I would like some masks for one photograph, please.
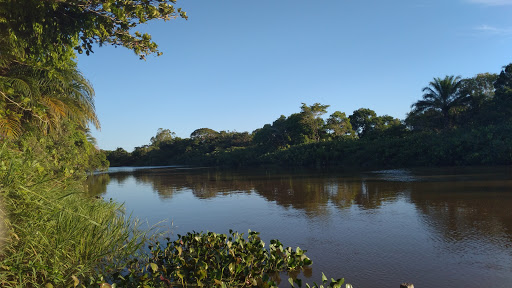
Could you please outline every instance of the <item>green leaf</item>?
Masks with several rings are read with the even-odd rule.
[[[322,282],[324,283],[328,281],[328,279],[322,271]]]
[[[151,268],[153,272],[154,273],[158,271],[158,265],[154,263],[150,263]]]
[[[71,276],[71,277],[73,280],[73,287],[77,287],[78,286],[80,282],[78,278],[74,275]]]

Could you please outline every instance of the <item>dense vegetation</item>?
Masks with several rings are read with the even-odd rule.
[[[267,251],[255,232],[250,232],[247,240],[240,234],[197,233],[181,236],[175,241],[167,240],[166,247],[157,242],[145,250],[146,234],[137,229],[137,222],[125,216],[121,205],[88,196],[84,183],[86,172],[106,168],[109,164],[104,153],[97,148],[89,132],[89,125],[99,126],[94,106],[94,90],[78,69],[75,61],[76,53],[92,54],[93,44],[123,46],[132,50],[142,59],[151,54],[161,54],[149,35],[133,31],[137,25],[155,19],[188,18],[182,9],[174,9],[174,0],[23,0],[0,0],[0,286],[5,287],[148,287],[195,286],[242,287],[252,286],[275,287],[271,273],[299,269],[312,263],[300,249],[285,248],[275,239]],[[343,281],[323,278],[324,284],[340,288]],[[156,136],[155,144],[167,141]],[[299,279],[292,279],[290,283],[302,284]]]
[[[94,44],[122,46],[132,50],[142,59],[151,54],[161,54],[150,36],[134,31],[138,25],[154,19],[187,18],[186,12],[174,7],[174,0],[24,0],[0,0],[0,185],[1,213],[0,287],[107,287],[114,283],[126,287],[211,286],[228,287],[275,287],[271,273],[301,268],[312,263],[302,250],[284,248],[276,239],[266,250],[255,232],[250,232],[247,238],[238,234],[192,233],[145,248],[146,234],[138,230],[136,222],[124,216],[122,206],[88,196],[84,184],[85,172],[106,168],[109,164],[104,153],[97,148],[89,132],[89,125],[100,126],[95,113],[93,88],[77,68],[76,53],[92,54]],[[411,112],[403,122],[388,116],[378,116],[371,109],[359,109],[348,117],[339,111],[324,119],[328,106],[316,103],[310,106],[303,104],[300,112],[280,118],[251,133],[219,132],[204,128],[194,131],[188,139],[178,139],[170,130],[160,129],[149,145],[140,147],[129,153],[121,149],[107,153],[112,165],[218,164],[241,165],[268,163],[295,165],[396,166],[413,165],[502,164],[511,164],[512,66],[508,65],[499,75],[482,74],[470,79],[454,77],[436,78],[424,91],[423,99],[414,104]],[[325,286],[340,287],[344,281],[323,278]],[[289,283],[302,284],[298,278]]]
[[[159,129],[148,145],[137,147],[131,153],[121,148],[106,153],[111,166],[170,165],[178,164],[243,166],[267,164],[315,166],[338,166],[368,168],[387,167],[474,165],[497,165],[512,164],[512,64],[508,64],[499,74],[482,73],[468,79],[452,76],[435,78],[423,90],[423,97],[412,105],[406,119],[400,120],[387,115],[379,116],[372,109],[360,108],[347,117],[345,113],[337,111],[325,118],[328,106],[317,103],[310,106],[303,103],[300,112],[278,118],[271,124],[267,124],[251,133],[243,132],[216,131],[208,128],[200,128],[191,133],[190,138],[181,139],[168,129]]]

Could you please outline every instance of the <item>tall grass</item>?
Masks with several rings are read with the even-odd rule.
[[[7,217],[0,219],[5,225],[5,230],[0,237],[6,238],[0,255],[0,287],[44,287],[49,283],[56,287],[71,287],[88,283],[89,279],[96,278],[98,274],[108,275],[123,268],[126,262],[137,255],[145,240],[145,234],[137,229],[137,223],[124,215],[122,205],[95,199],[85,196],[82,178],[75,175],[58,175],[50,173],[43,165],[28,154],[8,148],[4,145],[0,150],[0,193],[3,209]]]

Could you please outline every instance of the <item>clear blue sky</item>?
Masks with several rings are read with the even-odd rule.
[[[159,128],[169,129],[184,138],[197,128],[249,132],[272,122],[280,116],[299,112],[303,102],[309,105],[317,102],[330,105],[329,114],[338,110],[349,114],[361,107],[373,109],[379,115],[387,114],[403,120],[412,103],[421,98],[421,91],[433,78],[448,75],[471,77],[484,72],[499,73],[502,67],[512,62],[512,0],[324,0],[320,1],[286,0],[243,1],[239,0],[178,0],[176,6],[186,10],[189,18],[146,24],[137,30],[151,33],[164,55],[148,57],[148,61],[142,61],[132,52],[124,48],[96,47],[94,55],[78,57],[79,68],[92,83],[96,92],[96,109],[102,125],[102,130],[93,132],[101,148],[111,150],[121,146],[130,152],[136,146],[146,145]]]

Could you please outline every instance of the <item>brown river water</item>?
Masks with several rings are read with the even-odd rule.
[[[192,231],[213,231],[219,233],[228,233],[229,229],[247,233],[248,229],[261,232],[261,238],[267,243],[272,239],[278,239],[286,246],[301,247],[313,261],[313,265],[299,277],[308,282],[320,282],[322,271],[330,278],[344,278],[356,288],[389,287],[397,288],[403,282],[411,282],[416,287],[512,287],[512,167],[440,168],[407,169],[358,172],[331,170],[285,170],[281,169],[221,170],[210,168],[190,168],[168,167],[151,169],[114,168],[107,174],[99,174],[88,179],[89,193],[124,203],[127,213],[144,221],[150,226],[157,224],[164,229],[170,229],[171,236]],[[289,287],[287,279],[283,278],[280,286]]]

